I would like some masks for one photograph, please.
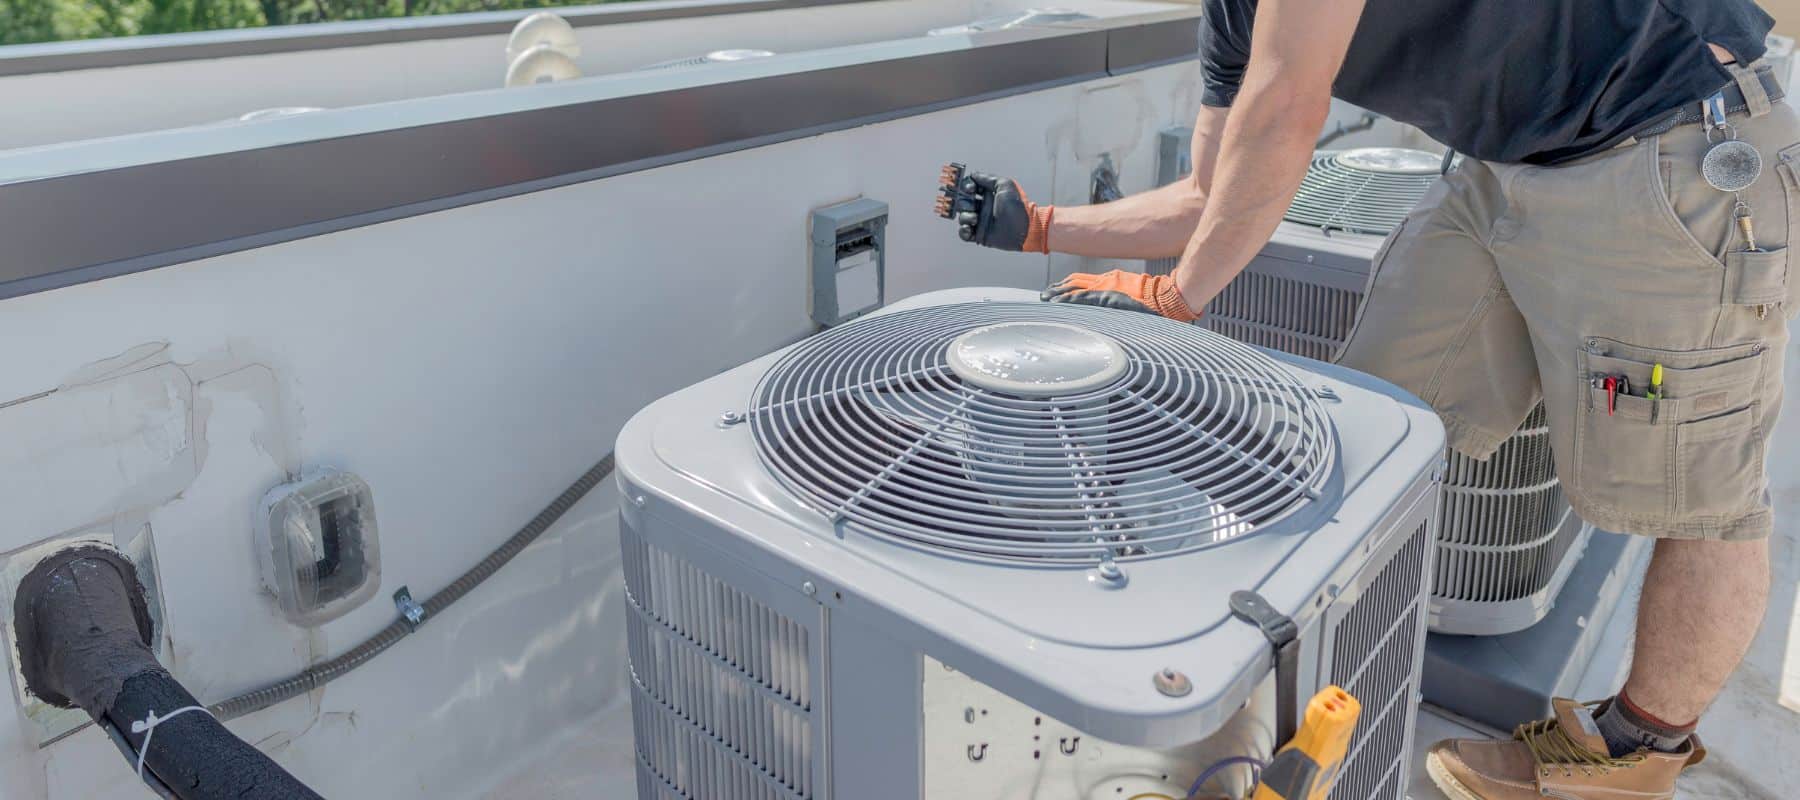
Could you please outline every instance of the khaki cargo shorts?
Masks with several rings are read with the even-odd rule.
[[[1791,107],[1780,104],[1760,116],[1731,115],[1738,137],[1758,146],[1764,172],[1744,196],[1752,211],[1758,252],[1746,252],[1733,217],[1734,198],[1705,184],[1699,166],[1709,141],[1698,123],[1554,168],[1466,160],[1436,185],[1375,258],[1367,300],[1339,362],[1388,379],[1417,394],[1441,413],[1453,448],[1477,459],[1489,458],[1541,399],[1546,406],[1558,474],[1577,513],[1602,529],[1668,538],[1745,540],[1767,537],[1772,528],[1764,456],[1781,404],[1788,321],[1800,310],[1800,279],[1790,275],[1789,232],[1800,209],[1800,121]],[[1665,368],[1660,399],[1646,398],[1656,364]],[[1604,378],[1627,378],[1631,393],[1609,397]]]

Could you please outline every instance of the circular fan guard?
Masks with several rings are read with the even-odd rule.
[[[911,545],[991,558],[1080,563],[1150,557],[1204,548],[1260,531],[1317,500],[1335,462],[1336,435],[1314,395],[1271,358],[1226,337],[1161,318],[1061,304],[973,303],[891,313],[827,331],[790,351],[765,374],[755,389],[749,420],[759,458],[786,489],[845,529],[896,539]],[[964,333],[1007,322],[1045,322],[1079,326],[1116,342],[1126,356],[1126,368],[1107,385],[1058,396],[1024,396],[986,389],[957,376],[945,353]]]
[[[1318,228],[1343,230],[1355,233],[1384,236],[1393,230],[1418,203],[1439,175],[1439,157],[1424,152],[1392,148],[1370,148],[1360,150],[1319,152],[1314,156],[1285,220]]]

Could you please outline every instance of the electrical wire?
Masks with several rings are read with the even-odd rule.
[[[212,705],[208,709],[221,722],[263,709],[313,690],[343,676],[410,635],[421,624],[400,618],[343,654],[269,686],[242,694]],[[614,458],[610,452],[586,472],[520,530],[464,574],[424,602],[425,620],[435,617],[495,573],[544,532],[613,470]]]
[[[1315,142],[1314,150],[1323,149],[1337,139],[1349,134],[1369,130],[1373,128],[1380,118],[1374,113],[1365,112],[1355,123],[1339,123],[1334,130],[1323,135]]]
[[[1191,785],[1186,796],[1187,800],[1191,800],[1198,794],[1205,783],[1224,769],[1236,765],[1249,765],[1252,770],[1252,780],[1255,781],[1264,765],[1261,760],[1246,756],[1233,756],[1219,760],[1202,771]]]

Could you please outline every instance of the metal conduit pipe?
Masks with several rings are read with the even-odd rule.
[[[307,800],[321,797],[261,752],[232,734],[217,718],[193,708],[201,704],[157,661],[151,648],[152,630],[144,593],[131,563],[113,549],[92,544],[61,551],[39,562],[21,582],[15,600],[14,622],[26,687],[45,701],[63,708],[81,707],[116,743],[153,791],[164,797],[199,800],[253,797],[281,800]]]
[[[484,559],[413,610],[347,652],[269,686],[225,700],[206,709],[170,717],[171,713],[200,703],[160,665],[150,648],[152,629],[143,592],[131,563],[111,548],[88,546],[64,551],[41,561],[21,583],[14,610],[27,687],[44,700],[64,708],[83,707],[135,765],[145,740],[154,732],[156,745],[143,754],[144,780],[158,795],[188,800],[250,797],[299,800],[321,797],[254,748],[233,736],[221,723],[306,693],[352,671],[395,644],[484,582],[547,530],[613,470],[614,457],[609,453]],[[133,730],[153,713],[166,720],[147,730]]]
[[[362,665],[415,631],[426,620],[439,614],[490,577],[543,533],[613,470],[614,457],[609,453],[566,489],[528,523],[476,565],[423,603],[350,650],[328,661],[312,666],[298,674],[268,686],[220,702],[210,708],[221,719],[230,719],[268,707],[318,688]]]

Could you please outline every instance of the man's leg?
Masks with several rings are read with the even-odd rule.
[[[1621,695],[1596,707],[1558,698],[1553,719],[1520,725],[1512,741],[1453,740],[1436,745],[1426,767],[1441,789],[1458,800],[1670,798],[1680,773],[1705,756],[1691,727],[1741,661],[1760,621],[1770,581],[1766,538],[1773,529],[1763,457],[1783,398],[1781,356],[1787,344],[1786,316],[1800,301],[1788,269],[1789,219],[1800,207],[1791,156],[1800,151],[1800,119],[1786,106],[1737,125],[1741,136],[1766,153],[1789,154],[1741,196],[1756,213],[1758,250],[1746,253],[1733,221],[1735,196],[1708,187],[1698,167],[1710,143],[1698,126],[1684,126],[1657,138],[1557,168],[1495,167],[1510,201],[1489,242],[1507,291],[1529,323],[1559,474],[1576,512],[1599,528],[1659,539],[1641,597],[1634,667]]]
[[[1695,721],[1718,694],[1747,651],[1761,622],[1771,582],[1767,539],[1751,541],[1658,540],[1640,598],[1632,669],[1623,691],[1629,706],[1617,710],[1620,721],[1657,733],[1655,727],[1690,732]],[[1616,736],[1604,716],[1601,727],[1611,744]]]
[[[1372,265],[1368,288],[1351,335],[1336,360],[1339,364],[1384,378],[1419,396],[1436,410],[1446,425],[1449,447],[1478,458],[1487,458],[1518,428],[1539,400],[1539,374],[1525,320],[1502,285],[1497,264],[1485,245],[1492,220],[1506,207],[1497,179],[1482,163],[1472,161],[1435,184],[1379,251]]]

